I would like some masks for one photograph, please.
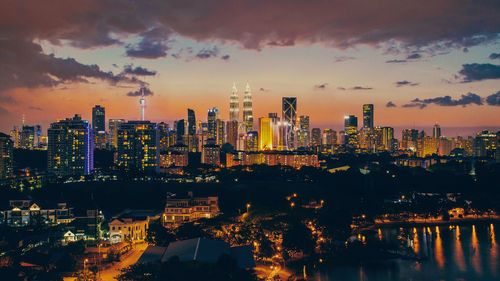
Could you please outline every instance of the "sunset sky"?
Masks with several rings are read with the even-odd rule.
[[[481,128],[500,129],[500,7],[498,0],[471,1],[449,0],[416,1],[396,0],[365,1],[277,0],[143,0],[59,0],[45,1],[3,0],[0,15],[0,131],[8,133],[14,125],[20,125],[23,113],[28,124],[41,124],[44,132],[50,123],[78,113],[90,121],[92,105],[100,104],[106,108],[106,118],[140,119],[139,98],[133,94],[143,85],[152,92],[147,98],[146,120],[170,122],[187,117],[187,107],[195,109],[197,119],[206,120],[207,108],[219,107],[223,119],[228,119],[229,98],[233,81],[237,85],[242,103],[244,87],[248,80],[252,89],[254,120],[271,112],[281,112],[281,96],[297,96],[299,115],[310,115],[311,127],[340,129],[345,114],[362,115],[362,103],[375,104],[375,125],[382,126],[427,128],[438,122],[444,128],[450,128],[447,135],[468,134]]]

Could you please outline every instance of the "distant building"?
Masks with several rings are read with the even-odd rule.
[[[272,120],[271,118],[261,117],[263,118],[259,118],[259,132],[258,134],[259,150],[272,150],[273,148],[273,137],[272,124]]]
[[[232,92],[230,98],[230,115],[229,122],[237,121],[235,122],[238,123],[239,121],[239,101],[238,92],[235,84],[233,82]]]
[[[357,117],[353,115],[348,115],[350,116],[345,116],[344,120],[345,126],[344,125],[345,133],[345,143],[346,147],[353,149],[359,148],[359,140],[358,125],[358,121]]]
[[[251,132],[247,132],[245,140],[245,151],[258,151],[259,148],[258,143],[258,132],[254,131],[249,131]]]
[[[20,136],[20,148],[27,149],[31,149],[35,148],[35,127],[33,126],[22,126],[22,130]]]
[[[440,138],[441,136],[441,129],[438,123],[436,123],[433,128],[433,138]]]
[[[121,124],[118,133],[118,140],[117,163],[120,168],[129,171],[139,171],[149,173],[155,173],[159,172],[159,137],[156,123],[152,123],[149,121],[130,121]]]
[[[374,108],[373,104],[364,104],[363,107],[363,128],[367,128],[372,129],[374,126]]]
[[[145,240],[148,228],[151,220],[160,219],[161,213],[149,210],[127,210],[110,219],[112,220],[109,223],[109,231],[110,243],[113,244],[126,241],[131,241],[136,242]]]
[[[232,121],[230,121],[226,122],[226,126],[227,136],[226,142],[229,143],[235,148],[237,147],[238,135],[238,121],[234,120]]]
[[[167,151],[160,154],[160,168],[167,168],[172,166],[179,167],[184,167],[188,165],[188,153],[186,152],[178,152],[171,150]]]
[[[209,165],[218,166],[220,165],[220,148],[218,145],[208,144],[203,146],[202,150],[201,163]]]
[[[219,214],[218,197],[194,197],[192,192],[188,192],[188,196],[178,196],[174,194],[168,194],[167,197],[165,209],[163,216],[163,222],[165,225],[170,224],[177,224],[194,221],[203,218],[211,218],[215,217]]]
[[[253,131],[253,121],[254,121],[253,117],[253,113],[252,96],[249,84],[248,82],[246,85],[244,97],[243,102],[243,120],[245,131],[246,132]]]
[[[105,108],[100,106],[101,105],[97,105],[93,107],[92,112],[92,127],[95,133],[96,132],[101,131],[105,131]]]
[[[473,143],[473,149],[474,157],[480,157],[495,158],[495,156],[498,152],[499,139],[499,135],[488,131],[484,131],[477,133]]]
[[[72,118],[63,119],[51,124],[48,130],[48,172],[59,176],[76,175],[86,175],[92,173],[93,169],[93,140],[91,127],[87,120],[82,120],[80,115],[76,115]]]
[[[393,144],[394,138],[394,129],[391,127],[382,127],[382,143],[384,147],[384,149],[388,151],[392,151]]]
[[[123,119],[109,119],[108,125],[109,127],[109,142],[111,147],[115,149],[117,149],[118,141],[118,132],[120,124],[125,123],[125,120]]]
[[[321,129],[319,128],[313,128],[311,132],[311,145],[316,147],[321,145],[322,141],[322,136]]]
[[[10,226],[24,226],[38,224],[44,225],[47,223],[56,224],[73,222],[74,218],[71,208],[66,203],[38,202],[34,202],[33,200],[26,198],[27,199],[11,200],[8,201],[8,208],[0,209],[0,224],[4,224]]]
[[[298,169],[304,166],[319,167],[318,156],[317,154],[310,153],[303,151],[279,151],[245,152],[239,151],[235,153],[228,153],[226,156],[226,167],[241,165],[249,166],[254,164],[261,165],[276,166],[274,165],[289,166]]]
[[[0,134],[0,180],[5,179],[12,177],[13,173],[13,142],[10,137],[11,136],[1,133]]]
[[[281,146],[285,149],[282,150],[293,148],[295,147],[294,144],[296,136],[295,135],[295,130],[297,122],[297,97],[282,97],[282,125],[288,127],[283,129],[286,133],[282,138],[284,144]]]

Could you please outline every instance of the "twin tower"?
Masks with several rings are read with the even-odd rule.
[[[252,101],[252,97],[250,87],[248,81],[245,88],[245,92],[243,102],[243,117],[242,121],[244,126],[245,133],[253,130],[253,116]],[[235,121],[240,122],[239,115],[239,100],[238,91],[235,83],[233,83],[232,92],[230,99],[230,116],[229,121]]]

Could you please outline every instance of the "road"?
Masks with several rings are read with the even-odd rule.
[[[129,266],[135,264],[147,247],[149,245],[146,243],[141,243],[139,244],[135,244],[131,250],[120,258],[120,262],[115,263],[113,266],[102,271],[100,275],[102,281],[116,281],[115,277],[121,272],[120,270]]]

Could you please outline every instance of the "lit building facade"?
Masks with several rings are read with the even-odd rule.
[[[259,150],[272,150],[273,148],[273,138],[272,123],[272,119],[270,118],[259,118],[259,131],[258,135],[259,141]]]
[[[321,145],[322,143],[322,136],[321,129],[319,128],[313,128],[311,131],[311,145],[317,147]]]
[[[187,197],[183,197],[172,194],[167,195],[166,205],[162,220],[165,225],[180,224],[193,221],[204,218],[213,218],[219,215],[218,197],[214,196],[208,197],[194,197],[191,191],[189,192]]]
[[[363,107],[363,128],[367,128],[372,129],[374,126],[374,108],[373,104],[364,104]]]
[[[88,121],[82,120],[80,115],[76,115],[72,118],[68,118],[51,124],[48,130],[48,172],[57,176],[78,175],[85,175],[90,174],[93,170],[93,152],[94,152],[91,126]]]
[[[318,156],[317,154],[310,153],[302,151],[263,151],[259,152],[237,152],[233,154],[226,154],[226,167],[241,165],[261,165],[276,166],[274,165],[290,166],[294,168],[299,169],[304,166],[319,167]]]
[[[252,96],[249,84],[247,83],[246,85],[244,97],[243,102],[243,121],[245,129],[245,133],[253,130],[253,111]]]
[[[498,153],[499,135],[488,131],[484,131],[477,133],[473,143],[473,153],[474,157],[480,157],[495,158]]]
[[[13,142],[10,137],[11,136],[1,133],[0,134],[0,180],[5,179],[12,177],[13,173]]]
[[[235,83],[233,83],[232,92],[230,98],[230,113],[229,120],[230,122],[234,121],[239,122],[239,98],[237,89]]]
[[[355,149],[359,148],[359,140],[358,125],[358,121],[357,117],[353,115],[348,115],[350,116],[345,116],[344,120],[345,126],[344,125],[345,137],[345,143],[346,147],[353,149]]]
[[[208,144],[203,146],[202,150],[201,163],[204,164],[216,166],[220,166],[220,147],[216,145]]]
[[[128,122],[121,124],[118,133],[117,165],[121,169],[129,171],[138,171],[148,173],[155,173],[159,172],[159,138],[157,125],[148,121],[128,121]]]
[[[283,137],[286,138],[283,142],[286,143],[286,149],[294,148],[295,138],[296,138],[296,134],[295,130],[297,122],[297,97],[282,97],[282,125],[288,125],[288,128],[285,129],[286,133],[287,134]]]
[[[123,119],[109,119],[108,125],[109,129],[109,143],[111,147],[115,149],[117,148],[118,140],[118,131],[120,124],[124,123],[126,121]]]

